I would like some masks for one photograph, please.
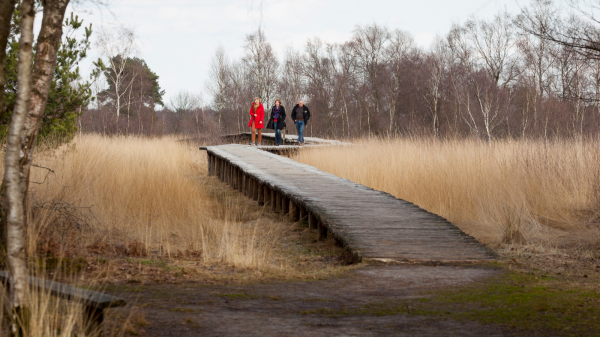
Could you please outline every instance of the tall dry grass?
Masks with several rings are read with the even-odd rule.
[[[45,226],[55,226],[49,232],[63,242],[70,242],[74,231],[80,232],[76,239],[79,246],[89,246],[99,242],[115,245],[129,245],[150,255],[169,256],[183,252],[190,252],[200,255],[206,263],[221,262],[244,268],[259,268],[267,263],[275,229],[264,225],[258,232],[259,223],[244,215],[245,210],[239,210],[237,205],[219,203],[220,197],[206,187],[206,154],[195,147],[178,141],[171,137],[149,139],[132,137],[104,137],[97,135],[85,135],[61,149],[40,151],[36,158],[36,165],[40,166],[33,169],[31,180],[44,183],[31,185],[31,200],[37,212],[34,216],[38,224],[30,242],[35,245]],[[67,210],[71,217],[60,217]],[[86,221],[72,221],[78,217]],[[51,168],[53,173],[41,167]],[[253,213],[261,210],[246,210]]]
[[[596,220],[598,208],[598,184],[600,164],[600,151],[597,141],[559,141],[549,142],[528,140],[498,141],[492,145],[474,140],[400,139],[391,140],[374,139],[357,141],[352,147],[332,147],[301,152],[297,160],[334,174],[412,202],[432,212],[447,218],[470,234],[487,243],[509,242],[554,244],[574,237],[571,233],[585,229],[592,229],[588,225]],[[598,231],[585,231],[585,239],[598,240]]]

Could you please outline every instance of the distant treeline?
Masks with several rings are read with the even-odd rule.
[[[301,98],[311,109],[311,119],[305,132],[309,136],[329,137],[398,136],[409,134],[428,134],[443,137],[477,137],[490,141],[507,137],[577,137],[598,135],[600,125],[600,31],[592,13],[598,8],[579,8],[576,1],[568,2],[574,14],[567,17],[564,10],[547,0],[534,0],[517,15],[501,12],[488,21],[473,17],[461,24],[455,24],[447,35],[437,37],[428,49],[418,47],[409,33],[376,24],[356,27],[350,40],[340,44],[325,43],[319,37],[309,38],[301,51],[290,48],[280,51],[284,56],[280,59],[261,29],[246,37],[245,54],[241,59],[230,60],[221,46],[212,59],[210,78],[207,88],[212,96],[206,107],[197,95],[186,92],[179,93],[159,112],[151,104],[142,102],[116,120],[113,101],[100,102],[81,116],[83,131],[154,134],[175,133],[200,134],[208,132],[231,133],[246,131],[248,107],[256,95],[268,109],[278,97],[289,110]]]

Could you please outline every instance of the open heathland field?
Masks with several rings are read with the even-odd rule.
[[[501,255],[499,262],[470,266],[376,266],[352,263],[351,256],[331,240],[317,242],[317,234],[307,228],[307,222],[296,223],[255,203],[207,173],[206,152],[198,151],[197,146],[171,138],[108,137],[85,135],[62,148],[42,148],[37,155],[28,207],[29,264],[46,277],[123,296],[129,301],[128,307],[108,311],[106,332],[110,335],[282,335],[324,335],[340,333],[366,335],[434,335],[452,331],[462,335],[575,335],[600,333],[595,319],[599,302],[600,259],[598,254],[597,185],[599,153],[592,142],[499,142],[493,145],[466,140],[440,141],[427,139],[363,140],[351,146],[303,149],[295,159],[356,182],[390,193],[445,217]],[[32,294],[48,302],[33,314],[39,325],[66,337],[78,329],[81,307],[53,300],[46,294]]]

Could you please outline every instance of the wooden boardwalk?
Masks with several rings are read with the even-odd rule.
[[[261,205],[267,205],[276,211],[288,214],[294,222],[306,217],[310,228],[316,229],[320,239],[331,235],[342,245],[352,252],[357,261],[373,260],[389,263],[416,262],[454,263],[493,260],[496,256],[480,243],[440,216],[428,212],[409,202],[396,198],[392,195],[363,186],[321,171],[309,165],[301,164],[290,159],[249,146],[232,144],[220,146],[207,147],[209,172],[255,200]]]

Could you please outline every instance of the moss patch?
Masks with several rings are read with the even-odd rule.
[[[373,315],[377,316],[402,314],[430,316],[446,319],[477,321],[484,324],[496,324],[508,327],[540,333],[547,332],[556,335],[589,335],[600,336],[600,295],[597,291],[578,288],[569,288],[569,279],[558,279],[550,277],[539,277],[535,275],[509,272],[503,275],[487,281],[453,289],[426,293],[421,298],[405,300],[390,300],[369,303],[361,307],[321,308],[300,312],[304,314],[313,314],[331,317],[350,315]]]

